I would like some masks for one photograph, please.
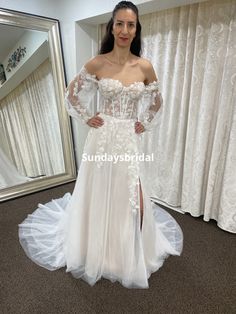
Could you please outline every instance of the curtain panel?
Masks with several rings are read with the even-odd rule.
[[[16,167],[21,175],[32,177],[53,175],[64,172],[64,162],[59,122],[58,117],[56,101],[56,97],[53,91],[54,86],[50,63],[47,59],[28,77],[16,88],[4,98],[0,101],[0,132],[1,130],[0,145],[5,153]]]

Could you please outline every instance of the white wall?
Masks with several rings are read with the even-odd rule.
[[[114,7],[120,0],[69,0],[65,1],[61,0],[11,0],[0,0],[0,7],[55,18],[59,20],[61,28],[63,49],[66,69],[67,81],[70,81],[79,70],[82,64],[92,56],[96,45],[96,40],[97,24],[106,22],[109,18]],[[193,3],[207,1],[205,0],[136,0],[132,2],[139,7],[140,15],[169,8]],[[79,164],[84,143],[87,132],[87,128],[78,123],[73,123],[73,130],[75,142],[77,164]]]

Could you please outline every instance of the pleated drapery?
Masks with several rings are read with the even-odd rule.
[[[51,65],[47,59],[28,77],[15,89],[0,101],[0,130],[1,134],[0,141],[0,145],[21,174],[30,177],[44,176],[49,176],[64,172],[64,162],[60,130],[53,79],[51,71]]]

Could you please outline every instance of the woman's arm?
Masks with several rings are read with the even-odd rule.
[[[160,115],[158,114],[157,116],[157,113],[161,107],[161,106],[163,102],[161,93],[159,91],[158,80],[154,69],[152,65],[148,60],[144,59],[142,59],[142,70],[144,74],[146,79],[145,80],[146,87],[144,96],[142,100],[141,106],[146,109],[142,109],[141,112],[139,119],[142,124],[146,130],[149,130],[153,128],[157,123],[156,123],[158,119],[156,118]]]
[[[97,114],[93,115],[91,108],[92,103],[97,92],[97,82],[96,77],[91,70],[91,62],[89,61],[81,70],[79,74],[71,81],[66,90],[65,97],[65,102],[66,108],[69,114],[74,117],[77,118],[92,127],[97,128],[103,124],[103,120]],[[90,69],[90,73],[88,69]]]

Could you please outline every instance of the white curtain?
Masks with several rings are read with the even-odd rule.
[[[179,7],[141,16],[143,47],[142,55],[152,62],[160,80],[160,89],[163,95],[164,101],[160,127],[152,134],[145,134],[145,145],[146,153],[155,152],[155,163],[149,169],[150,182],[154,182],[152,189],[152,198],[170,208],[183,212],[187,212],[196,217],[202,215],[205,221],[212,219],[216,220],[219,227],[227,231],[236,233],[236,0],[216,0]],[[105,25],[101,25],[100,38],[105,32]]]
[[[169,207],[179,209],[194,216],[203,215],[203,220],[215,219],[219,227],[230,232],[236,233],[236,1],[228,1],[216,0],[190,5],[146,15],[141,17],[142,31],[144,47],[143,56],[148,58],[153,63],[161,83],[160,87],[164,98],[163,113],[160,127],[151,137],[147,138],[147,149],[151,152],[154,148],[158,156],[152,174],[154,181],[152,194],[155,199]],[[151,147],[150,140],[154,141],[155,147]]]
[[[1,134],[0,141],[0,145],[21,174],[30,177],[35,177],[43,175],[49,176],[64,172],[64,162],[60,130],[53,79],[51,71],[51,66],[49,60],[47,60],[42,64],[26,79],[15,89],[8,95],[0,101],[0,130]]]

